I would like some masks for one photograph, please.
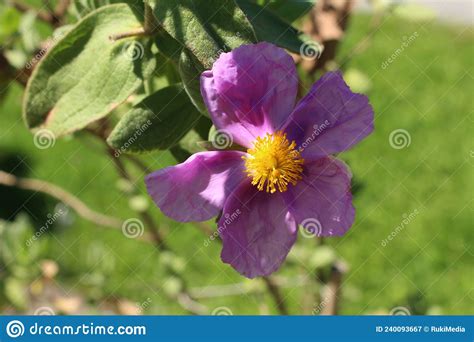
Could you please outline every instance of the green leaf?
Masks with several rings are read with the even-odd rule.
[[[151,151],[155,149],[167,149],[175,145],[198,121],[200,114],[191,103],[181,85],[174,85],[162,89],[147,97],[131,110],[121,119],[112,132],[107,140],[109,144],[120,152],[140,152]]]
[[[231,50],[243,44],[248,44],[256,42],[256,37],[251,25],[245,15],[233,0],[209,0],[197,2],[192,0],[169,0],[165,1],[155,1],[151,4],[155,15],[165,32],[159,30],[155,39],[156,44],[164,55],[178,63],[178,68],[184,87],[192,102],[201,113],[206,114],[207,112],[200,93],[200,75],[204,70],[209,69],[222,52]]]
[[[35,69],[29,81],[26,91],[23,112],[28,128],[47,128],[58,137],[82,128],[92,122],[105,116],[130,96],[153,70],[154,64],[150,49],[151,41],[142,39],[128,38],[113,42],[109,39],[110,35],[141,28],[142,17],[125,4],[104,6],[85,17],[50,49]]]
[[[160,52],[169,59],[177,64],[179,63],[180,54],[184,47],[184,46],[177,41],[164,30],[163,28],[159,27],[154,35],[155,43]]]
[[[272,12],[276,14],[281,18],[290,23],[291,23],[301,18],[307,14],[311,10],[314,5],[316,1],[314,0],[272,0],[268,5]]]
[[[197,109],[203,114],[208,115],[207,110],[200,92],[200,76],[205,69],[196,59],[195,57],[186,50],[183,50],[180,56],[179,64],[178,69],[180,75],[185,89],[192,102]]]
[[[152,3],[155,16],[164,29],[176,40],[189,50],[206,69],[210,68],[222,51],[228,51],[241,45],[255,42],[256,38],[251,25],[244,14],[233,0],[209,0],[197,2],[192,0],[159,0]]]
[[[143,7],[143,0],[76,0],[72,2],[70,10],[73,15],[79,19],[84,17],[93,11],[98,9],[104,6],[119,3],[126,3],[136,8],[139,7]]]
[[[241,9],[243,10],[252,24],[259,41],[267,41],[296,53],[300,53],[300,49],[304,44],[308,44],[309,39],[306,35],[295,28],[270,11],[258,5],[247,0],[236,0]]]

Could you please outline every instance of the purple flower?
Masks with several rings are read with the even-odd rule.
[[[328,72],[316,82],[305,97],[294,107],[298,85],[296,69],[292,58],[282,49],[267,42],[253,45],[244,45],[228,53],[222,53],[211,69],[201,75],[201,92],[213,122],[220,132],[248,151],[225,150],[196,153],[183,163],[154,172],[146,177],[147,189],[157,205],[168,216],[180,222],[208,220],[218,215],[218,230],[223,242],[221,257],[223,262],[231,264],[237,271],[249,278],[271,274],[279,268],[296,239],[298,223],[319,236],[343,235],[353,223],[355,214],[350,189],[351,174],[345,163],[329,155],[347,150],[373,131],[373,111],[366,96],[352,93],[339,72]]]

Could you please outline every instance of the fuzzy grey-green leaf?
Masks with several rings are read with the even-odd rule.
[[[191,52],[206,69],[210,68],[221,52],[233,49],[241,45],[256,42],[256,37],[251,25],[245,15],[233,0],[209,0],[197,2],[190,0],[168,0],[164,1],[155,1],[154,8],[154,13],[160,23],[169,34]]]
[[[302,32],[299,31],[272,12],[248,0],[235,0],[238,4],[250,21],[254,29],[259,41],[267,41],[296,53],[300,53],[301,46],[304,44],[307,39]]]
[[[194,56],[184,49],[181,54],[179,62],[178,69],[180,75],[185,89],[192,102],[199,111],[207,116],[207,110],[200,92],[200,77],[201,73],[205,70],[203,66],[198,62]]]
[[[28,128],[47,128],[57,136],[63,135],[82,128],[92,122],[105,116],[130,96],[153,70],[154,64],[150,49],[151,41],[131,38],[115,41],[109,39],[110,35],[139,28],[143,19],[141,14],[125,4],[117,4],[102,7],[82,19],[57,42],[42,59],[35,69],[26,89],[23,111]]]
[[[119,152],[134,152],[136,153],[150,151],[157,149],[167,149],[175,145],[198,121],[200,114],[192,104],[181,85],[174,85],[162,89],[144,99],[136,106],[123,116],[106,141]]]

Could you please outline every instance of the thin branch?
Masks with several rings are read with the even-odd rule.
[[[27,190],[42,192],[47,194],[63,202],[77,212],[79,216],[100,226],[104,226],[121,229],[122,221],[116,218],[110,217],[92,210],[78,198],[60,187],[51,183],[44,181],[35,179],[23,178],[19,178],[12,174],[0,170],[0,184],[8,186],[12,186]]]
[[[132,37],[145,36],[149,33],[145,32],[145,28],[140,28],[136,29],[111,35],[109,37],[110,40],[115,41],[122,39]]]
[[[143,27],[137,29],[119,33],[108,36],[110,40],[114,41],[126,38],[132,37],[149,36],[155,33],[159,26],[153,13],[153,11],[149,4],[147,0],[145,0],[144,3],[145,7]]]
[[[175,299],[181,307],[190,313],[195,314],[206,314],[210,311],[203,305],[194,300],[188,291],[188,286],[186,281],[182,275],[176,272],[172,268],[168,268],[168,272],[181,280],[183,287],[182,289]],[[140,213],[141,216],[149,230],[150,233],[153,238],[154,245],[161,251],[172,251],[165,242],[158,227],[149,213],[145,211]],[[108,146],[105,140],[102,140],[107,147],[107,151],[109,156],[112,160],[120,176],[134,185],[132,178],[126,169],[122,161],[117,157],[115,157],[115,150]]]
[[[194,300],[189,294],[185,292],[181,292],[177,297],[177,300],[180,305],[188,311],[194,314],[199,315],[204,315],[209,314],[209,311],[207,307]]]
[[[145,223],[149,227],[149,231],[153,238],[155,242],[157,247],[162,250],[170,250],[165,243],[163,238],[157,226],[151,217],[148,212],[140,212],[140,215]],[[129,181],[130,183],[134,184],[132,178],[128,173],[122,161],[117,157],[115,157],[115,151],[107,145],[107,149],[108,153],[121,177]],[[104,141],[105,145],[107,143]]]
[[[273,299],[277,308],[281,315],[289,315],[288,310],[284,299],[279,288],[279,286],[271,277],[265,276],[261,278],[263,279],[269,292]],[[207,224],[200,222],[196,223],[195,222],[195,226],[208,236],[211,236],[213,229],[209,228]],[[221,238],[217,238],[213,240],[222,243]]]
[[[189,291],[194,298],[199,299],[231,296],[235,296],[255,292],[262,292],[257,286],[255,289],[249,289],[248,283],[244,282],[240,283],[237,283],[221,285],[214,285],[194,288],[190,288]],[[272,279],[276,285],[282,288],[291,288],[304,286],[310,284],[312,279],[307,275],[299,275],[295,277],[280,277],[276,276]]]
[[[323,303],[321,311],[321,315],[338,315],[338,301],[341,295],[341,289],[342,279],[343,275],[347,272],[347,267],[345,263],[339,261],[334,264],[332,268],[330,278],[324,290],[323,299]]]
[[[71,2],[70,0],[60,0],[56,6],[56,7],[54,10],[54,15],[58,18],[63,19],[64,17],[67,13],[67,11]]]
[[[263,279],[266,284],[267,288],[269,291],[274,300],[278,310],[282,315],[288,315],[289,313],[285,302],[280,290],[279,286],[274,282],[272,278],[268,277],[263,277]]]

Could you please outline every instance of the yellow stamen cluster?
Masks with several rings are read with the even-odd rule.
[[[254,143],[253,148],[247,150],[247,155],[243,157],[245,161],[246,172],[252,180],[252,184],[257,186],[258,190],[272,193],[276,192],[277,187],[280,192],[285,192],[289,183],[295,185],[302,176],[303,166],[304,160],[295,148],[296,144],[293,140],[290,144],[285,133],[279,131],[272,134],[267,133],[265,137],[258,137]]]

